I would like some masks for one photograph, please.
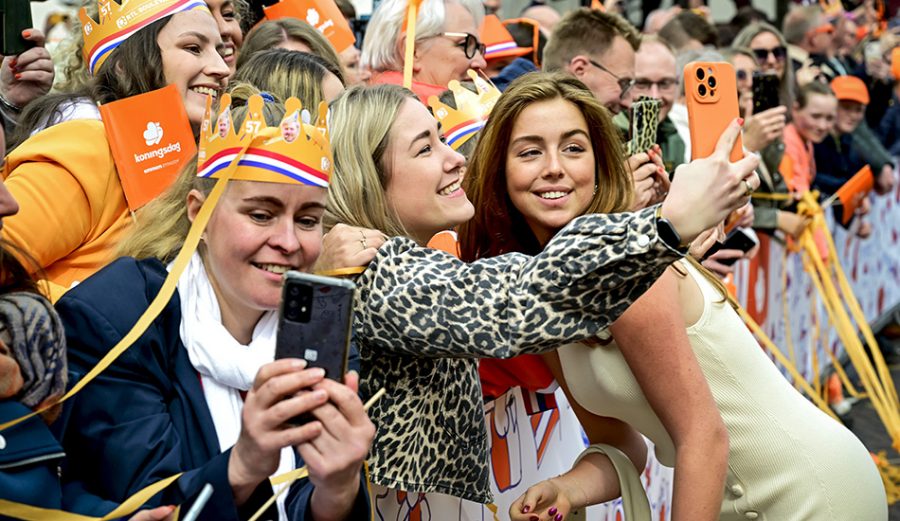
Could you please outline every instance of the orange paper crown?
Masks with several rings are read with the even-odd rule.
[[[239,164],[231,179],[271,182],[305,184],[327,188],[333,169],[333,159],[326,124],[327,104],[321,103],[318,108],[318,116],[314,124],[310,124],[310,113],[302,108],[301,102],[296,98],[289,98],[285,104],[286,113],[278,127],[268,127],[262,114],[264,99],[258,95],[248,98],[248,112],[240,132],[236,134],[231,114],[231,97],[226,93],[221,99],[219,117],[211,120],[211,100],[208,100],[206,116],[202,124],[198,158],[198,176],[216,178],[220,172],[237,160]]]
[[[476,86],[477,93],[473,93],[455,80],[449,82],[448,89],[453,92],[456,105],[455,109],[443,103],[435,96],[429,97],[428,102],[437,120],[441,123],[444,136],[447,142],[455,151],[477,132],[483,128],[489,115],[501,93],[495,86],[472,70],[468,70],[468,74]]]
[[[486,15],[480,33],[480,37],[485,46],[485,53],[484,57],[487,61],[507,57],[516,57],[525,55],[531,52],[532,47],[519,47],[507,29],[496,15]]]
[[[98,5],[99,22],[91,19],[83,6],[79,12],[84,41],[83,56],[92,76],[116,48],[129,37],[148,25],[167,16],[194,9],[208,10],[206,3],[202,0],[122,0],[121,4],[114,0],[99,0]]]

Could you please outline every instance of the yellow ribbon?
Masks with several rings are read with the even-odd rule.
[[[812,193],[803,194],[799,207],[799,212],[811,217],[811,221],[800,237],[801,250],[814,268],[809,272],[822,300],[830,321],[837,333],[851,362],[856,369],[867,395],[891,438],[895,449],[900,449],[900,402],[889,371],[872,332],[840,264],[833,239],[827,227],[822,209]],[[825,266],[812,235],[818,231],[825,237],[829,258],[829,265]],[[857,326],[865,340],[865,347],[857,335]],[[840,364],[835,364],[836,371]]]
[[[403,86],[409,90],[412,86],[412,77],[414,61],[415,40],[418,9],[421,0],[408,0],[405,26],[406,32],[403,77]]]

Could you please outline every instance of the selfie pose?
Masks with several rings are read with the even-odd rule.
[[[282,174],[290,169],[283,163],[241,163],[212,214],[199,247],[179,280],[176,294],[135,344],[70,402],[62,441],[71,461],[63,475],[67,508],[81,512],[96,510],[104,503],[118,503],[156,480],[181,472],[185,474],[157,500],[166,504],[181,504],[193,498],[207,482],[214,486],[213,496],[199,518],[212,520],[247,519],[273,494],[267,478],[306,464],[310,478],[298,480],[277,502],[277,512],[268,511],[266,519],[366,519],[369,515],[367,494],[360,470],[375,432],[356,393],[357,375],[349,373],[340,384],[298,359],[273,360],[283,272],[290,270],[310,271],[321,249],[323,215],[327,199],[329,145],[322,128],[301,124],[302,137],[289,144],[277,138],[285,108],[257,97],[249,102],[264,112],[267,137],[256,137],[252,144],[262,154],[290,156],[319,180],[314,184]],[[190,167],[167,193],[143,209],[133,234],[122,248],[127,254],[65,295],[58,305],[69,344],[70,368],[81,376],[129,331],[161,287],[173,260],[214,183]],[[240,142],[232,131],[227,141],[201,136],[211,146],[228,147]],[[241,128],[246,107],[236,107],[230,128]],[[296,426],[287,421],[303,413],[313,416],[310,422]],[[212,118],[207,132],[215,132]]]
[[[627,425],[653,440],[659,461],[675,469],[672,520],[807,519],[885,519],[886,501],[880,477],[864,446],[851,432],[816,408],[794,389],[767,357],[729,303],[723,285],[695,262],[687,258],[676,263],[606,331],[593,341],[566,345],[548,363],[576,409],[591,441],[619,447],[637,467],[626,469],[603,451],[590,448],[569,473],[533,486],[509,510],[513,520],[560,520],[574,510],[615,498],[620,493],[618,481],[643,469],[644,461],[632,455],[643,442]],[[571,221],[586,213],[620,211],[628,205],[615,196],[630,179],[623,170],[604,164],[606,141],[593,136],[613,133],[611,122],[581,83],[559,76],[531,76],[515,81],[497,103],[470,164],[469,192],[480,211],[460,229],[462,258],[486,258],[506,250],[536,254]],[[714,155],[727,156],[739,127],[733,123],[720,140]],[[644,494],[639,486],[629,494]],[[549,199],[545,194],[566,194]],[[718,431],[723,422],[728,434]]]
[[[630,214],[584,216],[576,220],[550,240],[545,250],[535,257],[514,254],[467,264],[444,252],[423,247],[433,235],[469,220],[475,211],[462,188],[463,158],[443,142],[437,123],[412,92],[397,86],[350,89],[332,104],[330,127],[335,153],[335,176],[329,189],[329,224],[344,223],[330,231],[325,250],[343,250],[352,261],[370,254],[375,258],[356,282],[360,290],[356,329],[360,344],[364,397],[384,386],[388,394],[370,411],[378,429],[369,463],[374,484],[401,490],[441,493],[481,502],[490,502],[487,449],[477,358],[500,358],[549,350],[567,341],[591,337],[608,325],[656,279],[669,263],[683,255],[682,242],[691,239],[746,201],[746,184],[756,185],[752,159],[735,165],[724,161],[697,162],[686,168],[691,183],[675,183],[665,204]],[[375,251],[367,252],[381,234],[392,238]],[[702,204],[712,192],[714,204]]]

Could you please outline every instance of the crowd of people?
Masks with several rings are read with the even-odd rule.
[[[423,0],[411,25],[406,0],[381,0],[356,46],[339,49],[314,26],[295,18],[266,19],[260,5],[242,0],[86,0],[71,36],[50,53],[38,28],[21,35],[34,46],[0,65],[0,148],[4,153],[0,205],[0,425],[20,420],[0,431],[0,500],[100,517],[162,478],[181,475],[130,518],[137,521],[172,519],[212,485],[212,494],[198,519],[318,520],[369,520],[376,496],[397,490],[481,503],[492,503],[484,401],[514,386],[539,390],[557,382],[572,404],[590,445],[564,474],[533,483],[509,508],[510,520],[561,521],[586,507],[622,497],[627,519],[651,519],[640,481],[651,439],[660,463],[675,468],[671,520],[885,520],[888,506],[881,477],[862,442],[796,391],[769,359],[740,317],[723,279],[759,248],[709,250],[733,228],[790,243],[807,230],[811,219],[796,203],[809,190],[827,197],[868,164],[876,197],[895,191],[900,129],[900,37],[868,0],[854,10],[795,5],[777,28],[762,11],[744,6],[730,23],[715,25],[704,5],[680,5],[651,11],[638,29],[612,0],[563,13],[537,2],[515,19],[500,20],[498,0]],[[141,208],[132,208],[121,179],[124,166],[98,106],[151,93],[174,86],[199,149],[167,188]],[[284,272],[288,271],[350,274],[358,288],[348,373],[337,381],[301,359],[274,359]],[[731,63],[740,109],[706,158],[692,152],[683,67],[695,61]],[[631,135],[638,105],[655,107],[652,144]],[[869,236],[867,194],[860,194],[852,219],[840,219],[859,237]],[[269,479],[303,467],[308,471],[283,493]],[[362,28],[349,1],[336,2],[349,27]],[[759,108],[760,83],[776,85],[772,106]],[[128,348],[97,375],[92,369],[123,343]],[[63,394],[89,375],[90,382],[63,403]],[[450,247],[438,248],[433,241],[450,230]],[[737,140],[744,146],[741,160],[730,157]]]

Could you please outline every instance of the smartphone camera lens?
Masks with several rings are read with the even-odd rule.
[[[697,70],[696,68],[696,76],[698,80],[702,81],[705,77],[705,73],[703,69],[698,68]]]
[[[707,89],[705,85],[699,85],[698,88],[698,92],[700,96],[705,96],[707,92]]]
[[[708,79],[708,85],[710,89],[714,89],[715,88],[717,83],[715,77],[711,76]]]

